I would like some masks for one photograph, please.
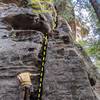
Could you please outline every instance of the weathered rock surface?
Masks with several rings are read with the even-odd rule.
[[[4,7],[0,11],[0,47],[0,100],[22,100],[22,89],[20,86],[20,84],[17,78],[18,73],[25,72],[23,71],[28,71],[32,73],[37,74],[37,76],[32,78],[35,80],[33,81],[34,95],[34,99],[36,99],[36,97],[38,86],[38,78],[39,78],[38,74],[40,69],[39,67],[39,63],[41,59],[38,57],[40,53],[42,45],[43,37],[44,36],[41,32],[33,30],[18,30],[23,28],[19,25],[19,29],[15,30],[14,31],[14,27],[12,26],[13,29],[9,29],[9,27],[8,26],[12,24],[8,23],[8,25],[3,22],[3,19],[8,16],[12,14],[15,15],[28,13],[27,12],[24,8],[24,11],[21,11],[18,7],[11,5],[13,6],[9,5]],[[21,18],[19,21],[20,24],[20,20],[22,20]],[[10,13],[7,12],[11,11],[10,12]],[[28,23],[27,25],[29,25]],[[24,26],[24,23],[23,24]]]
[[[94,66],[87,66],[83,58],[82,59],[83,55],[80,52],[79,48],[75,45],[70,37],[70,31],[68,31],[64,32],[64,28],[59,28],[57,33],[56,33],[51,36],[53,37],[49,39],[47,54],[47,60],[45,66],[45,70],[43,86],[44,91],[43,92],[43,100],[97,100],[97,99],[90,84],[89,78],[88,75],[89,71],[87,71],[87,67],[88,69],[92,69],[92,73],[94,72],[95,74],[95,69],[91,68]],[[89,62],[89,61],[90,60],[86,61]],[[86,58],[85,60],[87,60]]]
[[[0,0],[0,2],[2,2],[6,4],[8,4],[12,3],[18,5],[16,6],[21,6],[25,4],[26,3],[28,2],[25,0]]]
[[[88,78],[88,72],[91,76],[95,76],[96,75],[91,73],[95,73],[95,67],[91,68],[91,63],[88,67],[88,63],[87,61],[87,65],[83,59],[85,59],[86,58],[81,55],[81,52],[78,47],[74,44],[70,31],[69,27],[65,24],[61,25],[53,32],[52,37],[49,38],[48,48],[47,53],[47,58],[45,66],[45,72],[43,86],[43,100],[97,100],[94,94]],[[9,23],[4,23],[4,18],[8,18],[8,16],[15,16],[23,14],[33,15],[32,10],[31,8],[24,8],[20,7],[20,8],[15,5],[11,4],[7,5],[4,5],[0,6],[0,58],[0,100],[23,100],[22,97],[22,89],[20,86],[19,82],[16,77],[18,73],[26,71],[28,71],[32,73],[36,73],[36,74],[40,73],[39,62],[41,62],[40,56],[43,38],[43,33],[35,30],[28,30],[34,28],[30,28],[26,30],[21,30],[24,28],[19,26],[17,28],[12,26],[16,24],[14,23],[11,25],[7,20],[5,21]],[[37,95],[39,76],[33,77],[32,83],[33,81],[34,95],[33,93],[34,97],[35,100],[37,99]],[[92,70],[90,74],[89,72],[90,68]],[[30,19],[30,23],[32,19],[32,21],[34,17]],[[10,24],[12,28],[8,28]],[[20,23],[20,22],[21,18],[19,21],[19,25]],[[17,29],[19,30],[14,30]]]

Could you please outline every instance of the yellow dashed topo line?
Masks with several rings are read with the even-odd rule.
[[[38,94],[38,100],[41,100],[42,88],[43,81],[44,69],[45,62],[46,56],[46,52],[48,40],[48,34],[46,32],[44,39],[43,47],[42,58],[41,69],[40,76],[40,80]]]

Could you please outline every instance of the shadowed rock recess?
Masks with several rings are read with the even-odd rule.
[[[28,8],[20,8],[13,4],[8,4],[10,5],[1,5],[4,6],[0,8],[0,100],[23,100],[22,95],[22,88],[21,88],[18,80],[17,79],[17,74],[26,71],[28,71],[34,74],[37,74],[37,76],[32,79],[34,95],[34,100],[37,100],[37,92],[39,83],[38,82],[39,78],[38,73],[39,75],[40,71],[39,62],[41,62],[40,56],[44,33],[40,32],[40,28],[34,27],[34,22],[36,25],[39,23],[35,23],[33,19],[39,16],[35,16],[32,12],[32,9]],[[92,86],[95,85],[95,68],[88,57],[82,53],[82,47],[75,44],[72,38],[70,29],[66,22],[61,24],[57,28],[53,33],[48,42],[47,55],[45,66],[45,70],[43,84],[43,91],[42,100],[97,100],[97,99],[93,91]],[[92,83],[89,79],[93,80]],[[49,25],[45,30],[47,29],[48,30]],[[27,19],[27,24],[26,22]]]

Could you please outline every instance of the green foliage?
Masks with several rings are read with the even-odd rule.
[[[93,43],[89,43],[86,41],[79,41],[79,44],[84,47],[86,52],[90,57],[95,58],[95,62],[96,66],[100,68],[100,40],[97,41],[96,41],[92,44]]]
[[[99,69],[100,67],[100,59],[98,60],[96,60],[96,65]]]
[[[100,21],[97,21],[96,25],[99,29],[100,28]],[[99,31],[100,31],[100,30],[99,30]]]
[[[81,46],[85,46],[87,43],[87,41],[81,40],[80,39],[79,43]]]
[[[75,0],[77,1],[73,0],[54,0],[55,4],[56,5],[58,10],[58,14],[65,18],[66,20],[70,22],[70,21],[75,19],[74,12],[75,9],[75,12],[77,12],[76,17],[77,17],[81,20],[80,21],[85,23],[86,24],[88,23],[92,25],[90,27],[89,25],[90,31],[93,30],[94,32],[95,37],[97,35],[99,35],[100,37],[100,21],[99,23],[97,17],[93,8],[88,0]],[[80,40],[79,43],[80,44],[85,48],[85,50],[89,56],[94,58],[96,59],[95,64],[96,62],[97,67],[100,66],[100,40],[93,41],[86,39],[88,40],[83,41],[85,40]],[[86,16],[85,18],[84,13],[82,16],[82,9],[85,9],[87,11],[88,15],[88,17]],[[71,2],[72,1],[76,1],[74,2],[73,3],[73,4],[75,7],[74,9],[72,5]],[[83,30],[84,34],[85,33],[88,32]],[[91,34],[91,33],[92,32],[88,33]]]
[[[74,18],[74,13],[73,6],[71,2],[71,0],[54,0],[54,2],[57,8],[58,12],[59,16],[60,15],[68,21],[70,21],[76,18]]]
[[[94,56],[98,59],[100,59],[100,41],[98,41],[93,44],[91,44],[87,50],[87,52],[90,56]]]
[[[92,46],[86,49],[86,51],[89,55],[90,56],[95,56],[96,50],[96,46],[95,45],[93,46],[92,44]]]

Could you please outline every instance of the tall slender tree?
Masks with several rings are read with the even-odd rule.
[[[100,0],[90,0],[91,3],[96,13],[99,20],[100,22]]]

